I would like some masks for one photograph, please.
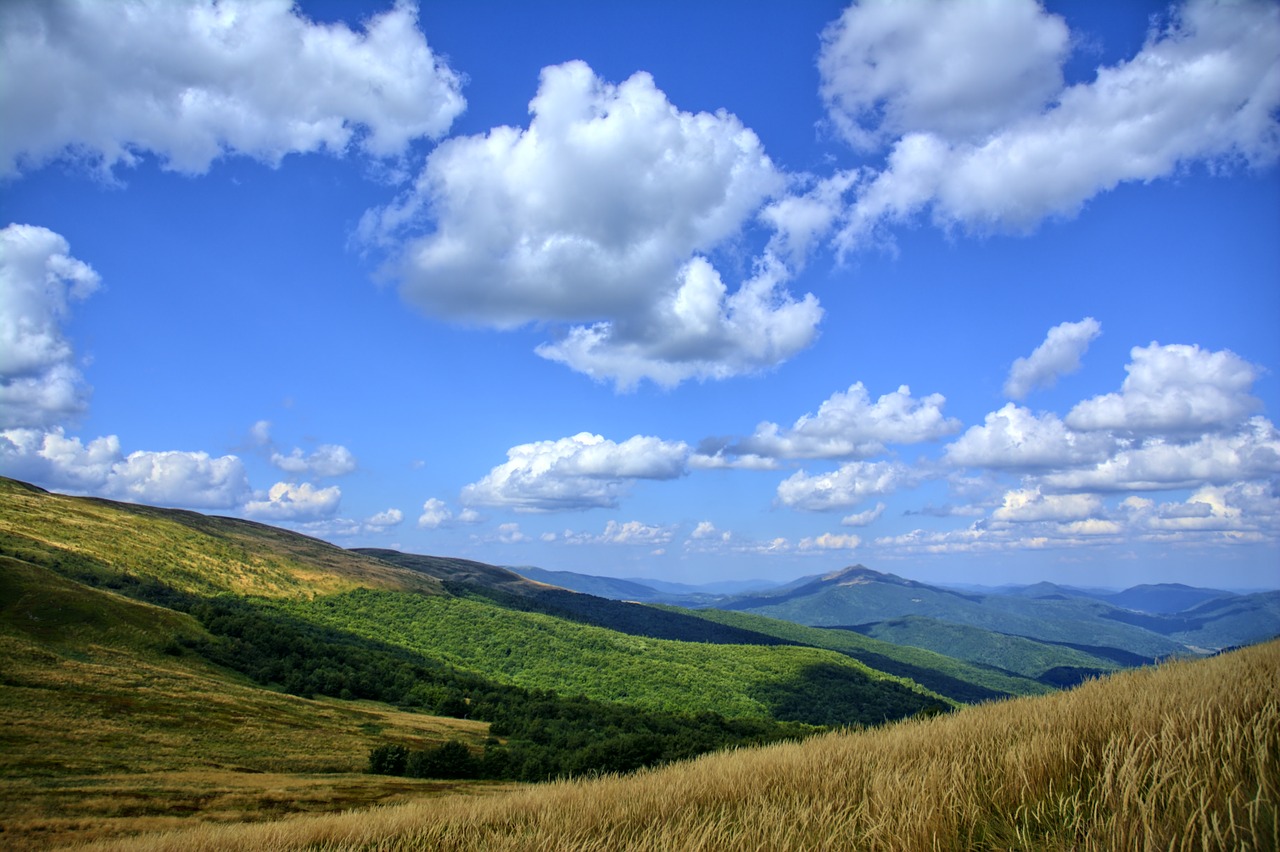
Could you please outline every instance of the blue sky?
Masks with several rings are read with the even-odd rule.
[[[1280,178],[1280,4],[1007,3],[743,3],[727,16],[721,3],[5,3],[0,19],[0,472],[56,490],[256,519],[338,542],[610,575],[698,582],[732,578],[788,579],[857,563],[934,583],[1062,582],[1111,587],[1165,580],[1233,588],[1280,588]]]

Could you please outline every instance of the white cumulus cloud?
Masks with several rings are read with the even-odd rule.
[[[944,396],[935,393],[917,400],[913,398],[909,387],[902,385],[895,392],[882,395],[873,402],[862,382],[857,382],[844,392],[837,392],[821,404],[816,414],[804,414],[787,430],[772,422],[760,423],[754,434],[727,448],[735,454],[782,458],[835,458],[866,457],[883,452],[887,444],[909,444],[935,440],[959,430],[960,422],[943,416]]]
[[[1079,430],[1113,430],[1146,434],[1182,435],[1233,426],[1260,407],[1260,401],[1250,393],[1260,369],[1228,350],[1208,351],[1194,345],[1163,345],[1153,343],[1146,347],[1134,347],[1120,391],[1080,402],[1066,416],[1066,424]]]
[[[987,414],[983,425],[972,427],[946,448],[945,459],[955,466],[1009,470],[1029,470],[1068,467],[1098,462],[1107,458],[1116,447],[1117,441],[1108,433],[1082,433],[1071,430],[1053,413],[1035,414],[1028,409],[1008,402],[1001,410]]]
[[[287,456],[274,451],[270,458],[271,464],[283,471],[296,475],[309,475],[319,477],[332,477],[348,474],[356,470],[357,464],[354,456],[346,447],[339,445],[324,444],[319,446],[312,453],[306,454],[300,448],[296,448]]]
[[[331,516],[338,511],[342,491],[336,486],[318,488],[308,482],[296,483],[278,482],[270,488],[264,498],[252,500],[245,504],[243,511],[247,516],[276,521],[307,521]]]
[[[407,300],[438,316],[500,328],[536,323],[581,323],[537,349],[540,355],[625,388],[645,378],[668,386],[691,378],[714,379],[771,367],[811,343],[822,312],[812,296],[795,299],[782,287],[787,273],[780,262],[762,256],[751,278],[732,290],[708,260],[709,253],[735,236],[786,183],[754,133],[728,112],[688,114],[670,103],[649,74],[641,72],[618,84],[603,81],[582,61],[544,68],[527,128],[496,127],[481,135],[449,139],[432,152],[413,188],[391,205],[365,213],[359,232],[366,242],[392,247],[396,257],[389,266]]]
[[[1014,399],[1023,399],[1035,389],[1052,387],[1059,377],[1079,370],[1081,358],[1091,342],[1101,333],[1101,324],[1091,317],[1087,317],[1079,322],[1065,322],[1050,329],[1044,341],[1027,358],[1018,358],[1012,366],[1004,387],[1005,394]]]
[[[857,548],[861,543],[861,537],[851,534],[840,534],[824,533],[818,536],[802,538],[797,544],[797,550],[804,551],[851,550]]]
[[[1034,0],[983,0],[961,3],[931,0],[904,3],[873,0],[852,5],[824,31],[818,64],[822,79],[822,94],[835,127],[850,142],[859,148],[872,148],[887,138],[910,131],[933,132],[949,138],[978,139],[1011,121],[1042,109],[1062,88],[1061,65],[1069,49],[1069,30],[1058,16],[1046,14]]]
[[[55,488],[139,503],[199,509],[234,509],[252,494],[242,460],[232,454],[215,458],[204,452],[174,451],[137,451],[125,455],[116,436],[99,437],[85,444],[77,437],[68,437],[60,427],[50,430],[19,428],[0,431],[0,473]]]
[[[86,409],[88,389],[76,363],[73,347],[62,330],[73,302],[84,299],[99,288],[100,279],[91,267],[71,256],[68,243],[61,235],[40,226],[11,224],[0,231],[0,427],[48,427]]]
[[[1011,61],[982,53],[983,45],[1002,27],[984,19],[971,37],[972,52],[944,37],[924,47],[938,50],[937,62],[954,62],[961,68],[993,68],[1009,74],[973,75],[973,89],[963,98],[927,98],[936,82],[950,75],[928,76],[929,64],[897,73],[896,81],[857,57],[893,55],[901,32],[909,44],[935,32],[927,13],[944,14],[924,4],[894,4],[904,17],[916,17],[905,30],[869,31],[839,76],[828,70],[823,90],[836,112],[836,121],[856,142],[896,136],[883,171],[866,174],[835,241],[843,253],[869,242],[886,223],[903,222],[927,210],[937,225],[980,231],[1029,229],[1048,216],[1073,216],[1087,200],[1124,182],[1156,180],[1192,163],[1267,165],[1280,154],[1280,7],[1273,3],[1192,0],[1152,27],[1143,48],[1129,60],[1098,69],[1095,79],[1056,91],[1045,85],[1049,58],[1064,56],[1056,48],[1031,57],[1026,68],[1039,70],[1025,80],[1016,76],[1017,57],[1030,55],[1026,47],[1010,50]],[[1052,26],[1053,17],[1030,4],[944,4],[950,14],[977,20],[992,8],[1013,17],[1039,16],[1039,26]],[[970,101],[997,107],[994,113],[975,108],[973,127],[964,126],[963,106]]]
[[[165,169],[202,174],[220,156],[238,154],[276,165],[286,154],[325,151],[341,155],[354,146],[374,158],[403,155],[412,139],[441,137],[464,107],[460,77],[432,52],[417,25],[417,6],[406,1],[368,19],[357,32],[343,23],[321,24],[307,20],[290,0],[136,0],[114,4],[77,0],[17,0],[0,5],[0,113],[6,117],[6,132],[0,136],[0,174],[12,174],[61,157],[87,160],[109,175],[117,164],[133,165],[144,152],[156,155]]]
[[[620,443],[584,432],[571,437],[519,445],[508,450],[508,460],[477,482],[463,487],[461,500],[464,504],[506,507],[521,511],[542,512],[616,506],[619,499],[636,479],[668,480],[680,477],[686,473],[689,448],[682,442],[669,442],[654,437],[637,435]]]
[[[811,511],[825,511],[853,507],[870,497],[881,496],[918,483],[923,474],[898,462],[882,461],[872,462],[856,461],[844,464],[837,471],[813,475],[800,471],[787,478],[777,487],[777,497],[782,504],[792,508]]]
[[[1155,438],[1119,451],[1104,461],[1090,467],[1046,473],[1041,480],[1046,488],[1062,491],[1132,491],[1192,488],[1207,484],[1218,485],[1270,478],[1280,475],[1280,431],[1266,418],[1258,416],[1249,420],[1238,430],[1229,434],[1209,433],[1189,442]]]
[[[1046,521],[1080,521],[1095,517],[1102,509],[1102,502],[1097,496],[1089,494],[1043,494],[1037,489],[1018,489],[1007,492],[1004,497],[1003,505],[992,513],[992,518],[999,521],[1022,523]]]

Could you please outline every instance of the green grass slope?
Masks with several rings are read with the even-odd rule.
[[[773,718],[822,724],[876,723],[949,702],[906,678],[891,676],[830,650],[794,646],[722,645],[645,638],[531,612],[513,611],[483,600],[448,597],[427,597],[363,590],[343,594],[280,603],[282,610],[307,621],[397,645],[471,672],[514,685],[668,712],[710,712],[732,717]]]
[[[178,590],[203,594],[229,593],[270,597],[303,596],[367,587],[437,594],[443,591],[437,578],[417,574],[306,536],[247,521],[207,516],[199,513],[59,495],[0,476],[0,554],[47,564],[70,576],[126,575],[156,580]]]

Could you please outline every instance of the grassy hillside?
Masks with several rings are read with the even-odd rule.
[[[716,755],[635,775],[557,784],[479,799],[454,799],[347,815],[307,818],[265,826],[229,826],[144,838],[98,847],[143,852],[217,850],[500,850],[588,849],[635,850],[815,849],[1058,850],[1168,849],[1269,850],[1280,846],[1280,645],[1274,642],[1214,658],[1125,672],[1065,692],[964,709],[956,714],[853,734],[835,734],[799,743]]]
[[[845,656],[821,649],[792,646],[718,645],[643,638],[536,613],[512,611],[486,601],[447,597],[423,597],[364,590],[283,604],[288,612],[308,621],[395,644],[503,682],[655,710],[691,713],[712,712],[731,717],[767,717],[821,724],[876,723],[949,702],[907,680],[886,675]]]
[[[275,818],[291,812],[339,809],[402,799],[454,786],[364,775],[369,749],[389,740],[424,746],[457,739],[480,749],[489,731],[485,723],[402,712],[370,702],[311,700],[260,689],[182,650],[174,641],[207,639],[204,629],[191,617],[67,580],[46,569],[10,558],[0,558],[0,819],[0,848],[13,849],[45,845],[43,838],[92,838],[122,831],[170,826],[197,810],[209,818]]]
[[[253,522],[95,499],[62,496],[0,476],[0,554],[49,565],[67,576],[122,575],[153,579],[183,591],[205,594],[224,592],[272,597],[305,596],[365,587],[441,594],[441,582],[311,538]]]

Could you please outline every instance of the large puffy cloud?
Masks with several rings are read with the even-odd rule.
[[[1059,17],[1046,14],[1034,0],[988,0],[960,3],[937,0],[903,3],[874,0],[851,5],[823,34],[818,64],[822,79],[822,94],[833,123],[846,139],[860,148],[872,147],[888,136],[910,131],[934,132],[949,138],[979,138],[1006,123],[1043,107],[1062,87],[1061,64],[1069,50],[1069,30]]]
[[[0,138],[0,174],[12,174],[62,156],[87,159],[108,173],[118,164],[132,165],[144,151],[156,154],[167,169],[202,174],[220,155],[243,154],[275,165],[288,153],[324,150],[341,154],[354,144],[367,154],[381,158],[404,153],[412,139],[441,137],[464,107],[459,76],[433,54],[418,27],[416,6],[405,1],[368,20],[358,32],[341,23],[319,25],[304,18],[289,0],[142,0],[105,4],[88,0],[17,0],[0,5],[0,114],[6,115],[6,131]]]
[[[638,435],[619,443],[585,432],[565,438],[518,445],[508,451],[508,461],[494,468],[482,479],[463,488],[461,500],[464,504],[506,507],[521,511],[542,512],[616,506],[620,497],[635,479],[670,480],[686,473],[689,450],[687,444]]]
[[[884,461],[874,462],[856,461],[845,464],[833,472],[812,475],[800,470],[780,483],[777,489],[777,497],[781,503],[792,508],[811,511],[826,511],[852,507],[871,497],[889,494],[899,489],[917,484],[923,474],[900,463]]]
[[[1233,426],[1261,406],[1250,392],[1259,369],[1229,350],[1208,351],[1193,345],[1162,345],[1153,343],[1146,347],[1136,347],[1131,350],[1131,361],[1126,367],[1127,376],[1119,392],[1096,397],[1077,404],[1066,417],[1066,423],[1073,428],[1083,430],[1114,430],[1144,434],[1182,435]]]
[[[762,256],[752,277],[731,293],[707,257],[738,232],[785,183],[754,134],[727,112],[691,114],[676,109],[645,72],[614,85],[602,80],[582,61],[544,68],[527,129],[499,126],[482,135],[448,140],[432,152],[414,187],[392,205],[366,213],[359,231],[369,243],[402,244],[390,268],[407,300],[436,315],[505,329],[536,322],[577,323],[566,335],[539,348],[539,354],[598,378],[613,378],[624,388],[645,377],[669,386],[687,378],[719,378],[774,365],[810,343],[822,313],[812,295],[796,300],[781,286],[787,273],[779,260]]]
[[[0,427],[29,427],[50,426],[84,410],[88,389],[76,364],[73,347],[62,331],[72,303],[85,298],[99,287],[99,277],[91,267],[71,256],[68,242],[58,234],[39,226],[12,224],[0,231]]]
[[[0,432],[0,468],[6,475],[76,492],[96,494],[132,502],[205,509],[231,509],[239,506],[252,495],[243,464],[235,455],[213,457],[203,452],[167,451],[137,451],[124,456],[117,436],[100,437],[85,444],[57,428],[48,431],[35,429],[11,429]]]
[[[1256,165],[1272,163],[1280,152],[1280,50],[1280,7],[1273,3],[1194,0],[1181,8],[1166,26],[1153,28],[1141,51],[1130,60],[1098,70],[1095,80],[1061,90],[1047,110],[1029,110],[1043,94],[1041,86],[995,75],[971,97],[997,102],[1005,84],[1037,96],[1008,103],[1029,112],[1008,114],[985,135],[949,125],[950,105],[901,109],[927,81],[912,73],[906,76],[902,91],[891,95],[885,129],[899,134],[884,170],[865,179],[836,239],[842,252],[871,240],[882,223],[905,220],[929,209],[936,224],[980,230],[1023,230],[1052,215],[1073,215],[1086,200],[1123,182],[1156,180],[1191,162],[1245,162]],[[848,79],[829,76],[823,83],[828,98],[836,103],[848,92],[856,105],[864,100],[857,74]],[[982,8],[980,3],[953,6],[966,11]],[[873,46],[890,51],[893,43],[884,41]]]
[[[134,502],[163,505],[177,505],[196,508],[227,508],[237,506],[247,492],[247,480],[242,462],[235,456],[210,457],[206,452],[165,451],[157,452],[135,451],[114,465],[102,493]]]
[[[1012,366],[1003,391],[1012,399],[1024,399],[1032,390],[1053,386],[1059,377],[1079,370],[1081,358],[1091,342],[1101,333],[1101,325],[1090,316],[1078,322],[1065,322],[1050,329],[1044,341],[1027,358],[1018,358]]]
[[[846,391],[835,393],[821,404],[816,414],[804,414],[787,430],[772,422],[760,423],[753,435],[731,445],[728,450],[735,454],[782,458],[834,458],[867,457],[884,451],[888,444],[909,444],[935,440],[959,430],[960,422],[943,416],[944,396],[935,393],[917,400],[913,398],[909,387],[904,385],[891,393],[882,395],[873,402],[864,385],[858,381]]]

